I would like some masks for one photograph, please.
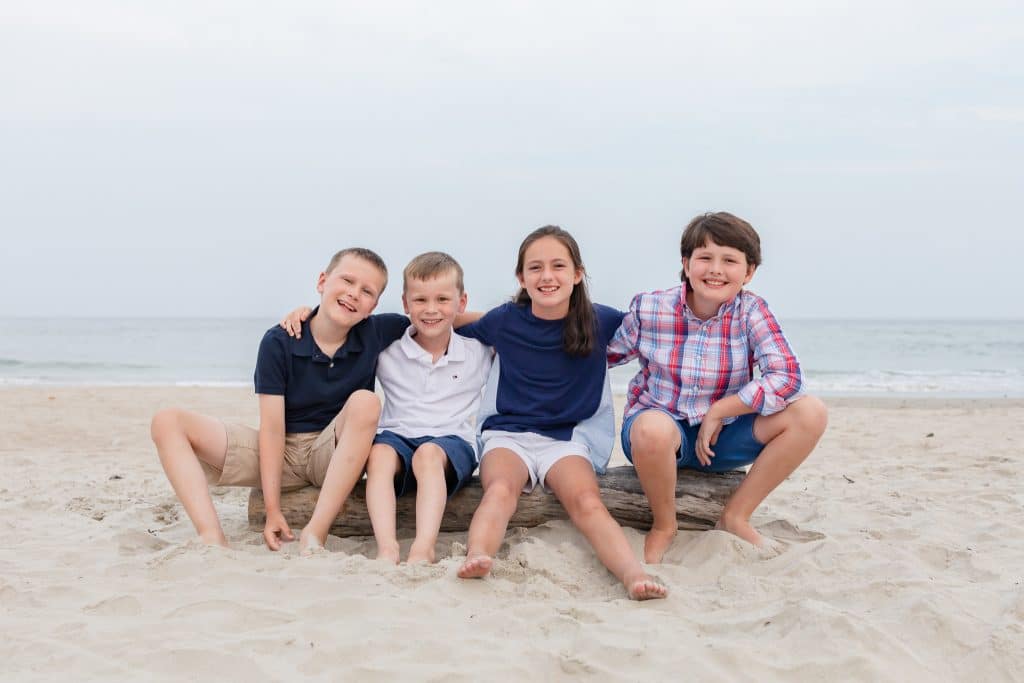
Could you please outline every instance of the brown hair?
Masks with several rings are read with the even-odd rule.
[[[745,254],[748,265],[758,267],[761,263],[761,255],[760,238],[750,223],[728,212],[708,212],[700,215],[691,220],[682,234],[680,245],[681,258],[689,259],[695,250],[705,246],[709,241],[717,245],[734,248]],[[681,274],[681,279],[686,280],[685,270]]]
[[[464,274],[462,268],[455,258],[445,252],[434,251],[421,254],[413,258],[403,270],[403,293],[407,290],[409,280],[426,280],[436,278],[448,273],[454,273],[456,277],[456,285],[460,293],[464,293]]]
[[[386,288],[388,277],[388,271],[384,260],[375,252],[367,248],[355,247],[339,250],[333,255],[324,271],[326,273],[330,273],[340,262],[346,256],[351,256],[359,258],[369,263],[378,269],[384,276],[385,281],[384,286],[379,294]]]
[[[526,251],[535,242],[544,237],[551,237],[557,240],[568,250],[575,269],[583,272],[583,277],[579,283],[574,286],[570,297],[568,314],[564,322],[563,349],[566,353],[576,356],[587,356],[592,352],[596,333],[596,317],[587,289],[586,274],[579,247],[577,243],[570,233],[557,226],[549,225],[537,229],[530,233],[520,245],[515,273],[521,277],[523,272]],[[525,288],[521,288],[513,299],[516,304],[523,305],[529,304],[531,300]]]

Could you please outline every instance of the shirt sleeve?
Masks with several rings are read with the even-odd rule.
[[[621,323],[607,346],[607,359],[608,365],[613,366],[621,365],[630,361],[638,356],[638,347],[640,327],[638,314],[642,295],[637,294],[633,299],[628,310],[621,319]]]
[[[801,395],[803,383],[802,371],[796,356],[782,332],[780,325],[764,301],[757,298],[748,314],[748,344],[761,376],[742,387],[738,393],[741,400],[759,414],[770,415],[780,411]]]
[[[505,304],[489,311],[477,321],[459,328],[455,331],[460,335],[477,340],[487,346],[494,346],[497,332],[500,328],[509,304]]]
[[[286,395],[287,377],[286,357],[287,351],[279,335],[272,328],[264,336],[259,346],[256,367],[254,374],[255,394]]]

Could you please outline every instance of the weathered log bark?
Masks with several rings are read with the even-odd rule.
[[[736,471],[720,474],[708,474],[681,469],[677,475],[676,504],[678,527],[682,529],[706,529],[714,525],[727,498],[742,480],[744,472]],[[632,466],[621,466],[609,469],[607,474],[598,478],[603,501],[614,518],[622,525],[645,530],[650,527],[652,518],[646,499]],[[537,487],[531,494],[522,496],[509,527],[533,527],[553,519],[567,519],[565,510],[554,496]],[[365,503],[365,481],[358,484],[331,528],[331,533],[340,537],[373,535]],[[466,531],[482,496],[479,479],[475,477],[449,501],[442,519],[441,531]],[[311,516],[320,490],[313,486],[283,494],[281,498],[282,511],[287,522],[296,531],[306,524]],[[397,522],[400,532],[411,532],[415,526],[415,496],[407,495],[397,500]],[[250,496],[248,512],[250,527],[260,528],[264,527],[266,516],[262,492],[254,487]]]

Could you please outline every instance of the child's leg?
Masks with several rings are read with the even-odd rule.
[[[522,489],[531,478],[526,465],[515,452],[502,448],[496,448],[486,453],[482,460],[480,474],[484,495],[472,519],[468,533],[467,558],[458,571],[459,578],[479,578],[489,573],[493,562],[493,557],[499,549],[510,519],[515,512]]]
[[[335,422],[336,445],[326,472],[319,496],[312,517],[300,535],[300,548],[304,551],[323,545],[332,524],[355,485],[362,476],[376,430],[381,408],[380,400],[370,391],[360,390],[353,393],[346,402]]]
[[[625,585],[630,598],[640,600],[666,597],[668,590],[662,583],[647,574],[632,550],[621,527],[611,516],[601,499],[596,477],[589,461],[581,456],[568,456],[557,461],[546,474],[545,483],[554,493],[565,508],[574,524],[583,534],[595,550],[602,564]]]
[[[827,409],[819,399],[813,396],[806,396],[791,404],[781,411],[770,416],[757,416],[753,428],[755,438],[765,445],[742,482],[727,502],[722,512],[718,527],[757,545],[761,545],[761,537],[748,521],[759,504],[806,459],[816,445],[827,425]]]
[[[399,557],[399,545],[396,532],[396,499],[394,478],[402,467],[401,460],[393,447],[383,443],[377,443],[372,446],[366,467],[366,504],[377,545],[377,559],[383,559],[397,564]]]
[[[652,526],[645,538],[644,549],[644,561],[651,564],[660,562],[677,533],[676,504],[675,494],[677,475],[677,455],[681,442],[679,429],[674,419],[660,410],[646,410],[638,415],[631,425],[629,438],[632,460],[639,480],[648,500],[653,516]]]
[[[223,423],[213,418],[188,411],[173,408],[160,411],[152,418],[151,435],[166,475],[202,541],[206,543],[228,546],[210,495],[207,480],[200,461],[206,462],[217,469],[223,468],[227,447],[227,436]]]
[[[435,559],[435,547],[447,498],[446,467],[450,467],[446,453],[439,445],[432,443],[424,443],[413,453],[412,468],[417,483],[416,506],[416,535],[408,556],[408,562],[424,562],[433,563]]]

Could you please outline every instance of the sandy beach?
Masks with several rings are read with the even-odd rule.
[[[373,561],[373,540],[329,538],[328,554],[300,559],[293,543],[272,554],[246,520],[247,490],[216,489],[215,498],[232,550],[202,547],[163,475],[149,437],[149,418],[159,407],[178,405],[255,425],[257,403],[246,388],[33,388],[0,389],[0,408],[8,428],[0,449],[0,506],[4,541],[0,548],[0,679],[41,680],[407,680],[788,680],[1024,680],[1024,493],[1019,482],[1024,459],[1024,400],[831,399],[831,425],[815,455],[761,507],[752,522],[775,546],[762,552],[722,532],[681,532],[662,565],[652,568],[673,590],[668,600],[633,604],[568,523],[555,522],[530,530],[511,530],[492,577],[479,582],[455,579],[465,534],[442,534],[436,566],[389,566]],[[629,540],[639,551],[642,535],[627,528]]]

